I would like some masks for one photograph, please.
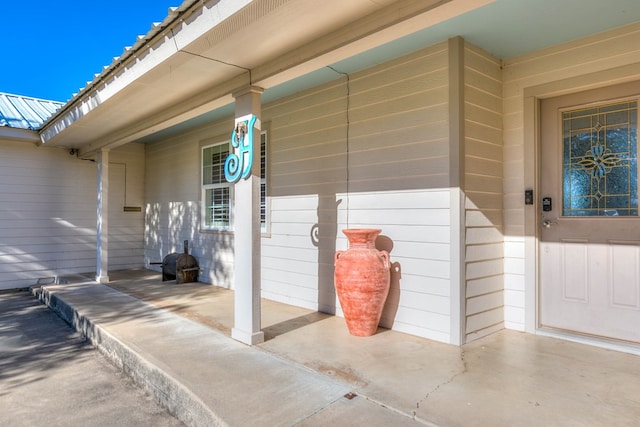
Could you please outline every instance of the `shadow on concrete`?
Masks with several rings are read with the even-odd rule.
[[[90,343],[73,330],[69,325],[49,311],[47,307],[41,304],[26,291],[0,293],[0,381],[3,385],[0,389],[0,398],[9,393],[14,389],[23,385],[36,382],[47,378],[51,369],[61,364],[67,363],[70,358],[78,359],[85,356],[87,348],[91,348]]]
[[[266,341],[287,333],[307,326],[311,324],[334,316],[332,315],[320,312],[313,312],[308,314],[287,320],[263,328],[264,336]]]

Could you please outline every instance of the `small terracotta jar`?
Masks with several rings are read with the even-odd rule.
[[[389,252],[375,249],[375,240],[382,230],[378,229],[347,229],[343,230],[349,241],[349,248],[345,251],[336,251],[334,261],[335,270],[334,277],[335,287],[350,334],[357,336],[369,336],[375,334],[377,329],[389,290],[390,282],[390,271]]]

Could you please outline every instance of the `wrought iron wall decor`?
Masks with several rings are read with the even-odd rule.
[[[231,134],[231,144],[233,149],[226,158],[224,167],[225,179],[229,182],[235,183],[242,179],[246,179],[250,176],[253,163],[253,154],[254,140],[253,142],[254,127],[258,118],[252,114],[249,118],[237,120],[235,127]]]

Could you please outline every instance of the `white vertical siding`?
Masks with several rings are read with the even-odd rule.
[[[263,239],[263,296],[279,301],[340,314],[333,288],[333,260],[336,249],[347,249],[347,240],[340,231],[344,228],[370,227],[383,229],[378,247],[389,249],[393,263],[391,291],[381,324],[394,329],[446,342],[449,338],[449,264],[448,115],[448,76],[446,42],[408,56],[338,80],[332,83],[265,106],[262,120],[270,122],[271,237]]]
[[[536,182],[524,176],[525,162],[534,161],[525,157],[525,153],[534,152],[531,147],[525,147],[524,123],[524,90],[552,83],[546,96],[558,95],[568,91],[574,91],[612,84],[639,77],[636,73],[623,67],[640,63],[640,24],[628,26],[505,61],[503,74],[504,82],[504,159],[505,259],[505,325],[510,329],[525,330],[525,267],[525,207],[523,203],[523,192],[526,187],[533,188]],[[603,78],[598,78],[596,74],[615,69],[621,70]]]
[[[465,207],[466,240],[465,261],[466,291],[466,342],[503,328],[504,311],[503,278],[503,234],[502,203],[503,193],[502,164],[502,73],[500,61],[481,50],[465,42],[464,71],[465,89],[464,119],[465,127],[465,158],[464,185],[466,198]]]
[[[78,159],[62,149],[56,149],[0,140],[0,290],[35,285],[38,279],[78,273],[95,273],[96,257],[96,203],[97,180],[95,163]],[[126,268],[142,265],[141,217],[133,218],[122,213],[122,205],[117,202],[124,197],[124,177],[119,169],[120,165],[114,165],[115,169],[110,177],[114,182],[110,189],[113,208],[110,229],[111,269]],[[127,163],[128,197],[140,197],[142,183],[135,170],[140,167],[142,158],[137,148],[112,150],[112,159],[121,158],[121,150],[125,150],[123,163]]]

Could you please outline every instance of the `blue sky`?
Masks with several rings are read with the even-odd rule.
[[[132,46],[136,41],[136,36],[150,32],[152,22],[160,22],[167,16],[169,7],[181,5],[182,0],[112,0],[100,2],[73,0],[51,1],[34,0],[21,3],[15,2],[3,12],[2,26],[3,42],[3,53],[0,60],[0,92],[9,93],[50,100],[66,101],[89,81],[116,57],[121,55],[125,46]]]

